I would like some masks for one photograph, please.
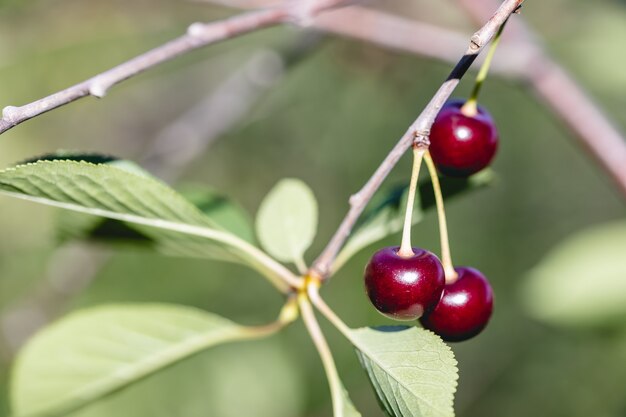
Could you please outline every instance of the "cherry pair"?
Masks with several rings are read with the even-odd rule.
[[[434,254],[424,249],[413,248],[414,253],[413,257],[403,257],[398,254],[399,247],[386,247],[376,252],[365,269],[365,284],[367,293],[374,306],[383,314],[396,320],[414,320],[419,318],[423,326],[438,334],[446,341],[460,341],[468,339],[480,333],[486,325],[491,315],[493,303],[493,293],[489,283],[482,273],[473,268],[465,267],[455,268],[456,276],[454,281],[446,282],[443,266]]]
[[[432,127],[430,137],[431,144],[428,151],[414,149],[414,164],[402,246],[383,248],[374,254],[365,270],[365,284],[367,293],[372,303],[382,313],[397,320],[412,320],[419,319],[423,326],[433,331],[449,342],[469,339],[482,331],[490,318],[493,307],[493,292],[488,281],[480,271],[467,267],[453,268],[450,253],[442,194],[436,170],[451,176],[466,177],[485,168],[494,157],[498,142],[498,135],[491,116],[471,99],[466,102],[455,100],[449,102],[441,110]],[[432,252],[419,248],[410,248],[410,214],[413,204],[412,196],[422,159],[424,155],[430,172],[436,199],[440,225],[443,264]]]

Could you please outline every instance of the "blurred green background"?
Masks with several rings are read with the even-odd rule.
[[[553,115],[515,82],[490,77],[480,100],[492,113],[501,131],[501,147],[494,165],[499,180],[491,187],[456,199],[447,205],[454,261],[479,268],[490,278],[496,292],[496,310],[490,326],[478,339],[452,346],[459,361],[461,379],[455,405],[458,416],[626,416],[626,326],[597,330],[562,329],[533,322],[521,305],[519,294],[525,275],[554,246],[580,229],[624,217],[624,200]],[[281,177],[299,177],[312,186],[320,202],[320,231],[308,260],[321,250],[347,209],[347,199],[370,175],[449,72],[449,65],[388,51],[366,44],[331,37],[319,40],[302,55],[286,63],[283,76],[255,100],[249,112],[184,169],[180,182],[204,183],[224,191],[254,214],[262,197]],[[59,250],[55,233],[57,210],[0,196],[0,416],[8,413],[6,384],[12,356],[23,335],[50,318],[78,308],[105,303],[154,301],[187,304],[212,311],[243,323],[262,323],[274,317],[282,301],[267,283],[246,268],[221,263],[168,258],[123,248],[112,251],[91,280],[65,288],[71,274],[88,274],[95,264],[82,263],[84,248],[76,244]],[[182,33],[190,22],[224,18],[230,11],[197,2],[155,0],[149,1],[0,1],[0,106],[23,104],[84,79]],[[115,87],[103,101],[88,98],[27,122],[0,137],[0,167],[57,149],[96,151],[136,160],[175,119],[209,95],[261,49],[284,54],[303,34],[291,28],[278,27],[194,52]],[[330,397],[318,357],[299,323],[279,335],[265,341],[219,347],[148,379],[79,415],[178,416],[329,416]],[[553,0],[549,2],[528,1],[523,14],[538,31],[552,54],[569,69],[622,130],[626,131],[626,48],[626,2],[618,1]],[[386,323],[369,304],[362,288],[362,269],[374,247],[351,260],[322,293],[352,327]],[[363,416],[381,416],[373,392],[350,346],[332,328],[325,326],[345,383]],[[381,1],[382,7],[448,25],[469,34],[473,27],[449,0]],[[413,231],[416,244],[438,251],[437,222],[432,212]],[[386,188],[407,180],[410,158],[404,158],[386,182]],[[472,86],[471,74],[456,94],[466,95]],[[399,242],[396,236],[383,244]]]

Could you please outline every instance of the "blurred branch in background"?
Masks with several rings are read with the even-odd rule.
[[[312,21],[312,26],[316,29],[338,35],[371,43],[382,47],[410,53],[451,63],[457,62],[459,52],[466,48],[467,38],[466,34],[438,26],[406,18],[381,11],[359,6],[352,7],[332,10],[317,17]],[[502,75],[509,76],[515,76],[523,71],[522,58],[516,45],[500,46],[498,50],[499,59],[493,63],[492,70]],[[268,7],[276,2],[272,0],[195,0],[202,3],[211,3],[236,8],[253,9]]]
[[[140,159],[142,165],[158,177],[174,183],[191,162],[204,154],[213,142],[244,119],[259,100],[282,79],[286,69],[297,64],[321,39],[318,34],[305,33],[283,48],[259,50],[225,80],[209,95],[170,123],[156,135]],[[33,333],[61,313],[72,298],[83,290],[97,275],[111,257],[111,252],[94,246],[78,244],[62,247],[54,252],[48,262],[47,274],[35,289],[25,297],[16,301],[0,313],[0,356],[8,360]]]
[[[162,45],[78,84],[23,106],[8,106],[3,109],[0,121],[0,134],[28,120],[54,109],[88,96],[103,98],[111,87],[123,81],[158,65],[199,48],[261,29],[288,23],[305,25],[316,16],[326,10],[349,5],[351,0],[301,0],[294,2],[287,2],[272,8],[244,13],[224,20],[208,23],[195,23],[189,26],[187,33]]]
[[[511,29],[507,30],[492,67],[494,72],[527,83],[535,92],[541,101],[559,117],[617,185],[622,194],[626,197],[626,143],[624,137],[574,79],[556,62],[549,55],[536,39],[530,28],[520,19],[516,19]],[[380,46],[452,63],[456,63],[458,52],[465,47],[465,36],[454,31],[401,17],[380,11],[356,6],[347,9],[332,10],[316,18],[312,24],[315,28],[339,35],[373,43]],[[477,23],[483,23],[500,3],[496,0],[458,0],[460,4]],[[266,7],[277,2],[270,0],[200,0],[232,7],[245,8]]]
[[[140,159],[140,164],[160,178],[173,182],[191,161],[204,153],[212,142],[245,118],[260,98],[281,80],[286,70],[301,61],[322,39],[319,34],[305,32],[290,43],[290,45],[281,49],[264,49],[257,52],[238,70],[222,83],[214,92],[171,123],[157,135],[150,147]]]

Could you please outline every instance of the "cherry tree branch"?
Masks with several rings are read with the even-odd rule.
[[[57,108],[88,96],[103,98],[111,87],[123,81],[158,65],[199,48],[261,29],[286,23],[306,24],[319,14],[329,9],[349,5],[351,0],[300,0],[295,2],[287,2],[276,7],[263,10],[248,12],[223,20],[211,23],[195,23],[190,26],[185,34],[113,68],[77,84],[28,104],[20,106],[8,106],[3,109],[0,121],[0,134],[30,119]]]
[[[310,271],[310,275],[319,277],[323,280],[328,278],[332,263],[351,232],[355,224],[369,201],[401,157],[416,141],[428,144],[430,129],[439,111],[483,48],[491,41],[501,24],[520,7],[524,0],[505,0],[484,26],[471,37],[469,46],[446,80],[440,87],[426,107],[409,128],[361,190],[350,198],[350,208],[339,227],[323,251],[313,264]]]
[[[458,59],[458,51],[465,47],[467,42],[466,34],[442,27],[357,5],[349,8],[342,8],[334,9],[318,16],[311,23],[312,27],[325,32],[366,42],[386,48],[414,54],[447,62],[456,63]],[[522,64],[526,62],[525,54],[517,46],[509,41],[509,45],[500,45],[498,49],[498,58],[493,63],[490,70],[501,75],[518,77],[523,73],[524,69]],[[261,7],[267,7],[275,2],[271,0],[196,0],[240,9],[257,9]]]

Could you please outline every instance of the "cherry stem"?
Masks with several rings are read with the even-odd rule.
[[[413,162],[412,171],[406,208],[403,232],[401,245],[398,254],[400,257],[407,258],[414,256],[414,254],[411,243],[411,239],[412,217],[414,209],[414,204],[415,196],[420,169],[424,155],[426,151],[423,147],[415,146],[413,148]]]
[[[350,341],[355,345],[351,330],[341,319],[325,302],[321,297],[319,293],[319,285],[307,285],[307,292],[309,299],[316,308]]]
[[[461,111],[465,116],[474,117],[478,113],[477,102],[478,97],[483,84],[488,74],[489,70],[503,31],[508,21],[508,17],[499,28],[493,39],[484,61],[479,71],[470,97],[462,107]]]
[[[447,285],[457,280],[458,276],[454,268],[452,261],[448,235],[448,231],[444,203],[441,188],[437,171],[431,156],[428,151],[424,154],[424,159],[428,168],[432,183],[435,197],[438,216],[440,234],[441,250],[441,259],[445,274]]]
[[[344,390],[329,346],[316,318],[307,294],[303,292],[298,295],[298,302],[304,323],[319,354],[327,377],[331,393],[331,397],[333,405],[333,415],[341,417],[344,416]]]

